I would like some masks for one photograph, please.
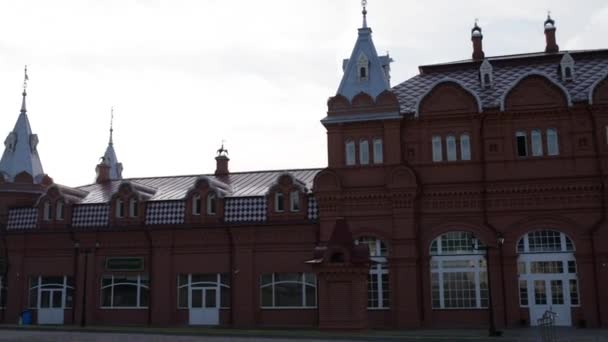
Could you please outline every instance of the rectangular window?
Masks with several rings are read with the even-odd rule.
[[[130,217],[137,217],[138,215],[138,201],[135,199],[130,199],[129,204],[129,213]]]
[[[526,133],[522,131],[517,131],[516,134],[517,155],[520,157],[525,157],[528,155],[528,151]]]
[[[559,151],[558,140],[557,130],[553,128],[549,128],[546,132],[547,146],[547,151],[548,155],[553,156],[559,155]]]
[[[43,219],[46,221],[50,221],[51,219],[51,207],[49,202],[47,201],[45,201],[43,205]]]
[[[200,195],[196,195],[192,197],[192,211],[193,215],[200,215],[201,209],[201,199]]]
[[[563,283],[562,280],[551,280],[550,282],[551,288],[552,305],[563,305],[564,303]]]
[[[460,137],[460,146],[461,160],[466,161],[467,161],[471,160],[471,152],[470,139],[468,134],[462,134]]]
[[[272,273],[270,274],[264,274],[260,276],[260,302],[262,308],[316,308],[316,293],[317,289],[316,280],[316,275],[312,273]]]
[[[540,130],[538,129],[533,129],[531,133],[532,151],[532,155],[535,156],[541,156],[543,155],[542,134]]]
[[[442,144],[441,137],[439,136],[433,136],[432,139],[432,154],[433,160],[434,162],[438,162],[442,161],[443,156],[442,155]]]
[[[284,207],[284,196],[282,192],[276,192],[275,195],[275,212],[284,212],[285,208]]]
[[[299,191],[294,191],[290,192],[290,211],[293,212],[299,212],[300,210],[300,195]]]
[[[578,286],[578,283],[576,279],[570,279],[569,282],[569,288],[571,305],[576,305],[577,307],[580,303],[579,298]]]
[[[576,261],[571,260],[569,261],[568,262],[568,273],[575,274],[577,272],[576,269]]]
[[[373,160],[374,164],[382,164],[383,162],[383,142],[381,138],[375,138],[373,141]]]
[[[359,161],[361,165],[365,165],[369,164],[369,145],[368,140],[361,140],[359,144]]]
[[[121,199],[117,199],[115,203],[116,203],[116,207],[115,214],[117,218],[121,218],[124,217],[124,207],[123,202]]]
[[[545,281],[543,280],[535,280],[534,283],[534,290],[535,304],[538,305],[546,305],[547,303],[547,299]]]
[[[216,194],[212,192],[207,195],[207,199],[206,203],[207,207],[207,214],[210,215],[214,215],[216,214],[217,202],[217,198]]]
[[[63,220],[64,218],[64,206],[63,202],[59,201],[56,204],[56,219],[59,220]]]
[[[149,281],[147,275],[130,275],[126,276],[122,275],[106,275],[102,277],[101,288],[101,308],[147,308],[149,301]]]
[[[520,302],[520,306],[525,307],[527,307],[529,303],[528,298],[528,292],[527,281],[525,280],[520,280],[519,283],[519,292]]]
[[[0,277],[0,308],[4,308],[6,307],[7,295],[7,286],[6,281],[1,275]]]
[[[530,263],[530,274],[557,274],[564,273],[563,262],[561,261],[535,261]]]
[[[354,141],[350,140],[346,142],[345,147],[345,153],[346,165],[350,166],[355,165],[356,162],[355,157],[355,145]]]
[[[447,156],[447,160],[450,161],[456,161],[457,159],[456,140],[454,136],[451,135],[446,137]]]

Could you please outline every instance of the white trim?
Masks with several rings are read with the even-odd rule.
[[[150,297],[150,282],[147,274],[137,274],[137,283],[126,283],[120,282],[116,283],[114,280],[116,276],[119,277],[132,277],[135,275],[116,275],[112,274],[110,275],[102,275],[101,279],[100,294],[101,295],[100,306],[101,309],[145,309],[149,308],[149,304],[145,306],[141,304],[142,294],[142,288],[147,289],[148,291],[148,300]],[[114,290],[115,286],[131,286],[136,287],[136,306],[131,306],[127,307],[114,305]],[[104,289],[108,289],[106,288],[110,288],[110,306],[106,306],[103,302],[104,296]],[[110,284],[103,286],[104,279],[111,279]],[[147,278],[148,282],[148,285],[142,285],[142,278]]]
[[[455,83],[467,92],[474,97],[477,103],[478,113],[482,113],[482,102],[478,94],[473,91],[467,87],[464,83],[456,79],[449,77],[445,77],[435,82],[430,86],[426,92],[419,96],[414,106],[415,110],[415,117],[418,117],[420,110],[420,105],[424,98],[430,94],[434,89],[436,87],[441,84],[446,83]]]
[[[506,98],[511,91],[523,80],[528,77],[533,76],[538,76],[542,77],[546,79],[551,83],[561,89],[567,100],[567,106],[570,107],[572,106],[572,102],[571,97],[568,91],[564,86],[553,79],[546,74],[542,72],[536,71],[531,71],[524,74],[519,77],[508,87],[504,91],[500,98],[500,111],[503,112],[505,111],[505,102]]]

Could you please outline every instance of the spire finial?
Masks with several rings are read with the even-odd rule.
[[[113,143],[113,115],[114,109],[112,105],[111,110],[111,116],[110,129],[110,133],[109,144],[112,145]]]
[[[551,11],[549,10],[547,10],[547,18],[544,24],[545,26],[545,28],[554,28],[555,26],[555,22],[551,17]]]
[[[362,27],[365,28],[367,28],[367,23],[366,18],[367,12],[366,8],[367,4],[367,0],[361,0],[362,11],[363,19],[363,23]]]
[[[222,138],[221,145],[220,149],[217,150],[217,156],[227,156],[228,152],[228,150],[224,148],[225,140],[223,139]]]
[[[21,113],[26,113],[26,100],[27,92],[26,94],[27,83],[29,80],[29,78],[27,72],[27,65],[25,65],[24,70],[24,75],[23,90],[22,95],[23,97],[22,102]]]

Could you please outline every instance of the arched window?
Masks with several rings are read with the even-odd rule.
[[[43,204],[43,220],[48,221],[52,220],[51,219],[51,206],[49,201],[45,201]]]
[[[195,215],[200,215],[201,211],[201,198],[199,194],[195,194],[192,198],[192,214]]]
[[[548,155],[552,156],[559,155],[558,137],[557,130],[554,128],[550,128],[546,130],[547,147],[547,151]]]
[[[58,201],[56,204],[56,219],[59,220],[63,220],[64,218],[64,204],[62,201]]]
[[[199,308],[203,307],[203,297],[201,294],[202,291],[209,291],[210,288],[214,288],[215,291],[206,293],[206,297],[214,293],[219,297],[219,307],[216,299],[213,307],[230,308],[231,304],[231,295],[230,287],[231,283],[230,274],[222,273],[217,274],[178,274],[178,308],[182,309],[193,308]]]
[[[432,139],[432,157],[434,162],[438,162],[442,161],[442,145],[441,136],[433,136]]]
[[[360,164],[365,165],[369,164],[369,144],[368,140],[364,139],[359,141],[359,160]]]
[[[361,67],[360,70],[359,76],[361,80],[363,80],[367,78],[367,71],[365,67]]]
[[[147,275],[127,275],[123,276],[107,275],[102,277],[101,293],[102,299],[101,308],[147,308],[149,301],[149,280]]]
[[[351,140],[347,140],[345,144],[345,157],[346,165],[355,165],[356,161],[355,158],[355,142]]]
[[[368,246],[372,263],[368,277],[368,308],[373,309],[384,309],[390,307],[389,269],[387,260],[388,252],[386,245],[384,242],[374,237],[361,237],[354,242],[357,244],[364,244]]]
[[[269,274],[262,274],[260,278],[261,300],[261,307],[266,308],[316,308],[316,275],[313,273],[271,273]]]
[[[131,198],[129,201],[129,216],[133,218],[138,216],[138,202],[135,198]]]
[[[373,143],[373,160],[374,164],[382,164],[383,162],[383,142],[382,138],[374,138]]]
[[[533,156],[542,156],[543,154],[542,138],[542,134],[540,130],[538,129],[533,129],[531,133],[532,153]]]
[[[488,73],[484,74],[484,88],[487,87],[489,87],[491,85],[491,81],[490,74],[486,74]]]
[[[488,307],[488,289],[485,257],[479,242],[472,233],[460,231],[453,231],[441,235],[432,241],[430,248],[431,262],[430,260],[432,305],[433,309],[480,308]]]
[[[290,211],[293,212],[299,212],[300,210],[300,192],[296,190],[290,192]]]
[[[116,201],[115,215],[117,218],[121,218],[124,217],[124,203],[122,199],[118,198]]]
[[[446,137],[447,156],[447,160],[449,161],[453,161],[457,160],[457,156],[456,141],[455,137],[456,136],[450,135]]]
[[[274,198],[275,202],[274,203],[275,212],[284,212],[285,208],[284,203],[284,194],[281,192],[276,192]]]
[[[528,155],[527,136],[526,132],[522,131],[517,131],[516,134],[516,143],[517,155],[520,157],[525,157]]]
[[[526,234],[517,242],[519,287],[519,293],[520,307],[530,307],[530,320],[538,318],[546,307],[552,307],[554,311],[558,313],[558,324],[570,324],[570,306],[580,306],[576,259],[574,254],[575,246],[571,239],[563,233],[553,230],[536,230]]]
[[[206,207],[207,205],[207,214],[210,215],[215,215],[217,211],[217,198],[216,193],[212,192],[207,195]]]
[[[462,134],[460,137],[460,144],[461,160],[462,160],[466,161],[471,160],[470,138],[468,134]]]

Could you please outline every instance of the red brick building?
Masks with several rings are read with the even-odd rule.
[[[473,59],[419,67],[420,74],[391,88],[389,56],[378,56],[365,20],[350,58],[343,62],[344,75],[336,95],[329,99],[327,116],[321,120],[328,137],[328,167],[323,169],[229,172],[227,151],[218,149],[216,172],[211,174],[123,179],[111,138],[93,184],[72,188],[56,184],[44,173],[36,148],[39,139],[31,131],[24,102],[14,130],[7,137],[0,167],[0,225],[0,322],[15,323],[24,309],[32,310],[36,322],[54,324],[147,324],[156,325],[219,324],[229,326],[295,326],[329,328],[480,327],[493,320],[497,326],[528,326],[549,308],[558,313],[558,325],[608,326],[608,294],[600,290],[608,286],[608,224],[606,220],[606,169],[608,165],[608,50],[560,51],[555,40],[555,23],[549,17],[545,23],[546,46],[543,52],[485,58],[480,27],[472,29]]]

